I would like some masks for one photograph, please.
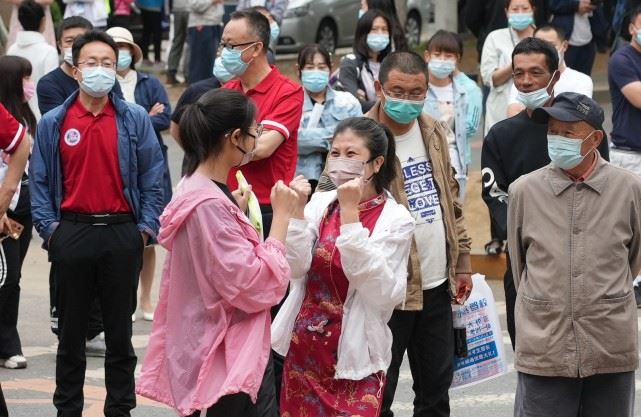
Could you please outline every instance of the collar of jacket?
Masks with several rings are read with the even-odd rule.
[[[568,177],[568,176],[565,172],[551,163],[548,167],[546,177],[555,195],[558,196],[566,190],[577,183]],[[607,163],[597,152],[598,161],[593,171],[586,180],[578,184],[583,184],[597,193],[601,194],[608,180],[607,173],[603,168]]]
[[[303,111],[310,111],[313,109],[314,105],[312,102],[311,98],[308,93],[304,88],[303,90],[304,92]],[[327,105],[329,102],[333,101],[336,96],[335,92],[329,85],[326,89],[326,96],[323,105]]]
[[[441,122],[437,121],[426,114],[422,112],[418,119],[424,145],[434,172],[434,183],[437,188],[441,207],[443,214],[443,224],[445,229],[448,275],[451,293],[455,294],[455,273],[457,265],[463,260],[469,264],[469,252],[464,259],[459,259],[459,232],[457,228],[459,221],[456,217],[454,202],[455,197],[451,193],[447,178],[443,179],[439,173],[443,168],[444,159],[449,157],[447,142],[446,126]],[[422,280],[420,270],[420,263],[415,240],[413,239],[409,257],[407,291],[405,302],[396,308],[403,310],[422,310],[423,306]],[[390,190],[396,201],[408,208],[408,200],[404,188],[404,178],[400,162],[398,160],[396,177],[390,186]],[[383,110],[379,100],[365,116],[380,122],[379,114]],[[467,268],[472,269],[468,264]]]

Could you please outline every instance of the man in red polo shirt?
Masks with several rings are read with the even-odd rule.
[[[110,36],[102,32],[90,31],[78,37],[72,47],[74,76],[81,88],[60,106],[45,114],[39,123],[29,171],[33,223],[45,242],[56,278],[56,295],[59,314],[59,342],[56,360],[56,388],[54,399],[58,417],[81,417],[83,408],[83,386],[86,361],[84,347],[90,307],[97,296],[100,302],[106,342],[105,373],[106,397],[104,413],[108,417],[127,417],[135,406],[134,373],[137,359],[131,341],[131,315],[135,311],[136,292],[144,245],[157,233],[162,202],[161,182],[164,160],[148,114],[141,107],[124,101],[112,93],[119,48]]]
[[[223,65],[235,78],[222,87],[241,91],[253,100],[258,108],[257,121],[262,124],[265,130],[258,139],[255,150],[242,150],[250,154],[240,162],[250,161],[241,169],[260,202],[265,236],[269,234],[272,212],[270,202],[270,190],[279,179],[288,184],[294,177],[297,159],[297,140],[302,111],[304,94],[301,86],[281,74],[276,67],[268,63],[267,54],[270,37],[270,27],[267,18],[256,10],[244,10],[233,13],[223,32],[220,58]],[[235,169],[230,172],[228,186],[232,189],[237,189]]]
[[[30,141],[25,129],[6,109],[1,103],[0,106],[0,149],[11,155],[8,169],[0,186],[0,217],[4,217],[23,174],[30,150]],[[7,416],[8,412],[1,387],[0,388],[0,416]]]

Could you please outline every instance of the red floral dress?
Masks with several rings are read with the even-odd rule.
[[[284,365],[280,403],[281,417],[379,417],[381,408],[384,379],[383,373],[373,374],[359,381],[334,378],[337,359],[337,352],[343,316],[343,308],[348,288],[348,281],[343,272],[339,251],[334,247],[340,232],[340,209],[337,201],[330,205],[319,227],[319,235],[308,276],[305,296],[294,326],[291,344]],[[385,205],[385,196],[381,194],[359,205],[359,218],[364,227],[372,231]],[[368,354],[364,345],[364,354]]]

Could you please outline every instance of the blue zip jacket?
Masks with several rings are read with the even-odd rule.
[[[159,218],[163,205],[162,179],[164,162],[160,147],[148,114],[141,106],[123,101],[114,94],[110,94],[110,99],[115,109],[117,122],[119,163],[124,195],[133,212],[139,230],[155,238],[159,228]],[[61,134],[60,129],[69,108],[79,96],[77,91],[62,104],[44,115],[38,124],[35,142],[30,162],[29,173],[33,224],[46,245],[59,223],[61,217],[60,208],[63,197],[63,180],[61,167],[59,142]]]
[[[454,101],[455,117],[455,131],[456,145],[459,157],[460,167],[466,171],[471,162],[471,151],[470,140],[476,133],[480,125],[480,120],[482,112],[482,94],[480,89],[476,83],[464,74],[461,73],[453,78]],[[438,99],[430,87],[424,105],[423,111],[436,120],[440,120],[441,116]]]
[[[137,80],[134,92],[135,102],[144,108],[148,112],[157,103],[162,103],[165,107],[163,112],[150,118],[159,141],[162,143],[162,140],[160,132],[170,128],[171,106],[166,91],[158,79],[146,73],[141,72],[137,72]]]

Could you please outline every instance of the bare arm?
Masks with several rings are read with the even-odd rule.
[[[633,82],[626,85],[621,89],[621,91],[627,100],[636,108],[641,109],[641,81],[636,81],[638,82]]]
[[[266,130],[257,140],[253,161],[269,158],[276,150],[285,140],[285,138],[282,134],[277,131],[273,130]]]
[[[29,157],[30,149],[30,144],[31,138],[26,134],[11,157],[10,162],[4,180],[0,186],[0,214],[4,214],[7,210],[10,204],[12,198],[16,191],[25,169],[26,164]]]

